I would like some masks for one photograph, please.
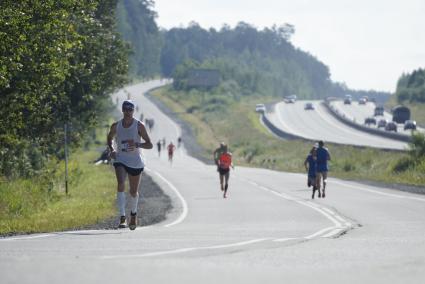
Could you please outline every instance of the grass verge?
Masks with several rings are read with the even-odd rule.
[[[180,116],[180,118],[191,125],[196,136],[197,141],[205,150],[203,155],[208,158],[212,157],[212,153],[220,141],[225,141],[229,146],[234,156],[235,164],[252,167],[258,167],[291,172],[305,172],[303,164],[305,158],[312,146],[311,143],[296,140],[286,141],[277,138],[268,132],[260,123],[258,114],[254,110],[255,104],[269,102],[277,98],[248,96],[243,98],[229,95],[225,97],[221,94],[207,93],[194,90],[187,92],[176,92],[170,87],[155,90],[152,95],[159,99]],[[355,180],[365,180],[423,186],[425,182],[425,163],[414,165],[405,161],[410,161],[408,153],[386,151],[370,148],[361,148],[331,144],[327,144],[332,156],[332,160],[330,164],[330,175],[336,177]]]
[[[65,195],[64,178],[64,163],[49,165],[50,170],[43,176],[30,179],[19,179],[11,181],[4,180],[0,182],[0,235],[57,231],[89,225],[114,215],[116,210],[114,204],[116,183],[114,174],[107,168],[103,166],[96,167],[90,162],[99,156],[99,152],[94,150],[85,152],[79,151],[71,156],[69,167],[69,194]]]

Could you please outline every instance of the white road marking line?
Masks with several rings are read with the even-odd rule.
[[[339,221],[343,223],[347,221],[338,215],[335,215],[335,218],[339,220]]]
[[[358,186],[353,185],[346,183],[339,182],[334,180],[332,180],[332,183],[338,184],[346,187],[350,187],[355,189],[372,193],[386,196],[396,198],[404,199],[408,199],[425,202],[425,198],[414,197],[412,196],[401,195],[390,193],[381,192],[376,190],[368,189]]]
[[[332,215],[334,215],[334,212],[325,207],[319,207],[328,213]]]
[[[326,228],[325,228],[321,230],[306,237],[303,238],[308,239],[312,239],[323,234],[324,233],[329,231],[333,229],[335,229],[335,227],[328,227]]]
[[[169,186],[175,193],[179,199],[182,205],[182,212],[178,218],[173,222],[166,225],[163,226],[165,227],[171,227],[176,225],[182,222],[187,217],[188,213],[188,208],[187,203],[183,197],[174,185],[164,177],[158,172],[151,169],[148,169],[148,170],[153,172]]]
[[[329,238],[333,236],[338,234],[344,230],[344,228],[338,228],[340,229],[336,229],[327,234],[321,237],[324,238]]]
[[[298,240],[301,238],[281,238],[279,239],[274,239],[273,242],[282,242],[294,240]]]
[[[199,247],[185,248],[166,251],[161,251],[141,254],[125,255],[102,256],[101,258],[104,259],[109,259],[130,258],[138,258],[158,256],[164,255],[168,255],[181,253],[193,251],[206,250],[212,250],[226,248],[230,248],[249,245],[250,244],[262,242],[263,242],[270,239],[267,238],[260,238],[262,239],[257,239],[246,241],[228,244],[219,245],[211,246]]]
[[[281,192],[276,191],[267,187],[258,184],[258,188],[262,189],[262,190],[283,198],[290,201],[294,201],[299,204],[303,205],[312,209],[318,212],[323,215],[332,222],[335,226],[323,229],[309,236],[304,238],[310,239],[319,236],[324,233],[334,228],[339,228],[334,230],[334,231],[338,230],[338,232],[344,230],[351,228],[351,224],[342,217],[337,214],[331,210],[325,207],[316,204],[310,201],[306,201],[300,200],[289,195]],[[254,182],[245,178],[238,177],[239,179],[252,184],[256,182]],[[328,234],[325,236],[332,236],[335,234]],[[342,222],[343,224],[339,223]]]
[[[37,234],[39,235],[27,236],[23,236],[13,237],[7,238],[9,237],[3,238],[1,238],[0,241],[9,241],[24,240],[35,239],[48,237],[53,236],[55,236],[55,234]]]

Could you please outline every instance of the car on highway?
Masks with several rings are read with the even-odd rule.
[[[394,122],[391,121],[387,123],[385,127],[385,130],[388,131],[392,131],[397,132],[397,124]]]
[[[382,106],[376,106],[374,110],[374,116],[379,116],[384,115],[384,107]]]
[[[255,111],[257,112],[264,113],[266,110],[266,108],[264,104],[256,104]]]
[[[309,103],[305,103],[304,108],[306,110],[314,110],[314,105],[312,103],[308,102]]]
[[[284,98],[284,102],[289,103],[295,103],[296,99],[297,101],[297,96],[295,95],[289,95],[291,96],[287,96]]]
[[[377,127],[380,128],[382,127],[385,128],[388,122],[386,119],[380,119],[377,124]]]
[[[345,95],[344,102],[344,104],[351,104],[352,100],[352,96],[350,95]]]
[[[368,101],[364,98],[360,98],[358,102],[359,105],[365,105],[367,102]]]
[[[371,124],[376,125],[376,119],[373,117],[367,117],[365,120],[364,124],[369,125]]]
[[[410,130],[416,130],[416,121],[412,120],[406,120],[404,124],[404,130],[412,129]]]

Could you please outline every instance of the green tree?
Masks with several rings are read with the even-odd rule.
[[[136,76],[151,77],[160,73],[160,63],[161,39],[155,19],[157,15],[155,11],[153,11],[154,1],[148,0],[124,0],[118,1],[117,10],[118,30],[125,40],[129,42],[132,48],[131,63],[131,73]]]
[[[60,147],[63,135],[63,122],[69,120],[73,122],[73,142],[78,143],[90,127],[94,126],[109,97],[108,93],[125,83],[128,67],[128,50],[115,32],[114,10],[116,6],[116,0],[90,1],[66,0],[62,1],[46,0],[30,0],[16,1],[6,0],[0,2],[0,85],[1,98],[0,103],[0,173],[8,175],[29,175],[34,167],[40,167],[40,161],[50,155],[61,155]],[[33,153],[34,147],[39,152]]]

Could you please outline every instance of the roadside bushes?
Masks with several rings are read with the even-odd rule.
[[[420,172],[425,173],[425,135],[421,133],[416,133],[412,135],[412,140],[409,144],[408,156],[404,157],[400,159],[393,165],[392,170],[397,173],[415,169]],[[419,170],[422,169],[422,171]]]

